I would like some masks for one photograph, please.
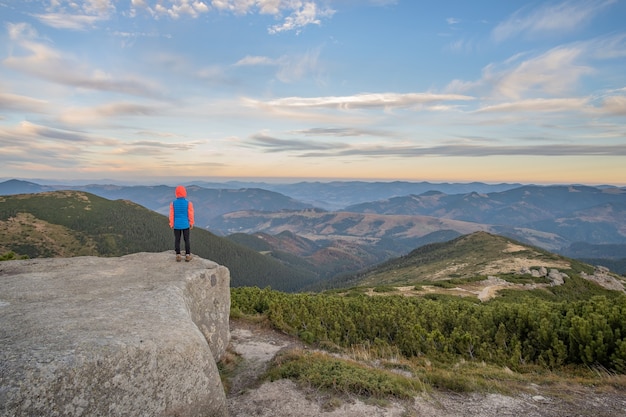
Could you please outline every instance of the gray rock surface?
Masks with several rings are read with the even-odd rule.
[[[117,258],[87,257],[0,262],[0,416],[228,416],[225,394],[216,365],[229,343],[230,278],[228,269],[213,262],[196,257],[190,262],[175,262],[173,253],[140,253]]]

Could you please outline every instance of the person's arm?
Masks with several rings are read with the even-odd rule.
[[[174,202],[170,203],[169,218],[169,224],[170,228],[173,228],[174,224],[174,210],[173,203]]]
[[[193,228],[195,222],[194,219],[194,208],[192,202],[189,202],[188,205],[188,216],[189,220],[190,228]]]

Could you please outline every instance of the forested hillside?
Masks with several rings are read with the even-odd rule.
[[[37,194],[19,195],[0,197],[0,253],[13,252],[18,256],[39,257],[68,257],[85,255],[116,256],[139,252],[156,252],[173,250],[173,236],[166,217],[129,201],[121,200],[112,201],[88,193],[75,191],[58,191]],[[311,272],[293,269],[279,262],[200,228],[194,228],[192,232],[192,252],[201,257],[212,260],[228,267],[231,272],[232,286],[257,285],[263,287],[268,286],[286,291],[294,291],[315,281],[317,277]]]

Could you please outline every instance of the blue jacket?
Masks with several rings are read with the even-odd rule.
[[[175,193],[177,198],[170,204],[169,223],[171,228],[176,229],[186,229],[194,226],[194,211],[193,204],[186,199],[186,189],[182,186],[177,186]]]

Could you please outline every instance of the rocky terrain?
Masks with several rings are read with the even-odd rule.
[[[383,404],[363,398],[351,397],[335,398],[332,394],[307,387],[300,387],[290,380],[283,379],[271,382],[259,379],[275,355],[282,350],[303,347],[300,341],[262,325],[240,320],[231,320],[231,340],[230,351],[242,358],[230,380],[230,387],[227,397],[228,408],[231,417],[257,416],[262,417],[311,417],[316,416],[339,417],[367,417],[371,416],[390,417],[495,417],[523,415],[527,417],[619,417],[626,415],[626,393],[611,387],[594,388],[573,383],[544,386],[531,383],[522,391],[513,395],[504,395],[497,393],[457,393],[434,391],[426,392],[410,401],[389,400]]]
[[[139,253],[117,258],[88,257],[23,260],[0,262],[0,416],[187,416],[226,415],[226,399],[216,363],[225,353],[229,338],[230,277],[228,269],[213,262],[197,257],[191,262],[176,263],[171,252]]]

